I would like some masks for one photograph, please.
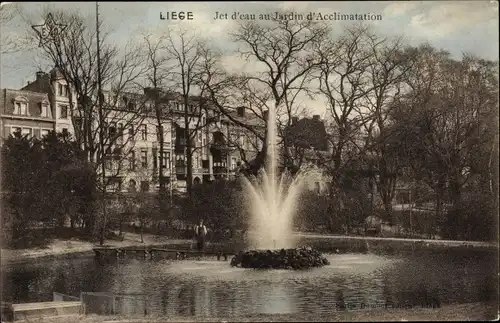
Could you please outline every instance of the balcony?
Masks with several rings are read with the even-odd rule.
[[[220,142],[214,142],[210,145],[211,149],[212,150],[227,151],[231,150],[231,148],[229,144],[223,141],[218,141]]]
[[[229,169],[225,166],[214,166],[213,169],[213,173],[214,175],[221,174],[227,174],[228,170]]]
[[[185,162],[176,162],[175,165],[175,173],[178,175],[182,175],[187,174],[187,166]]]
[[[177,138],[175,141],[175,150],[178,151],[182,151],[186,148],[187,144],[187,140],[184,138]],[[194,148],[196,146],[194,141],[192,138],[190,142],[191,143],[191,147]]]

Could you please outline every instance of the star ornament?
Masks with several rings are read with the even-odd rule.
[[[66,29],[67,25],[63,24],[56,23],[51,13],[49,13],[46,18],[44,24],[40,25],[33,25],[32,27],[38,35],[40,40],[39,47],[42,47],[49,42],[58,42],[62,33]]]

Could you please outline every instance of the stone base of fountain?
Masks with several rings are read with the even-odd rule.
[[[266,250],[252,250],[240,253],[231,259],[231,266],[235,267],[248,268],[273,269],[304,269],[329,265],[329,261],[318,251],[310,248],[298,248],[294,249]]]

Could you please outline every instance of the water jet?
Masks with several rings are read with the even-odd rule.
[[[307,248],[296,249],[293,237],[293,218],[299,196],[304,186],[307,173],[300,170],[295,176],[283,171],[278,177],[277,170],[278,155],[277,149],[276,112],[272,107],[267,113],[267,131],[266,135],[267,147],[266,164],[257,177],[244,178],[245,190],[249,198],[248,205],[251,215],[249,224],[250,228],[248,235],[251,251],[243,252],[233,258],[231,262],[232,266],[239,266],[249,268],[279,268],[294,269],[323,266],[329,263],[318,251]]]

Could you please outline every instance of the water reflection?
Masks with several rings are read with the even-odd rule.
[[[195,316],[228,316],[263,313],[318,313],[390,306],[439,306],[443,304],[488,301],[496,298],[498,290],[496,254],[438,254],[384,257],[371,254],[349,254],[329,256],[330,266],[300,272],[279,270],[269,271],[230,268],[228,263],[208,260],[200,261],[148,261],[133,259],[125,259],[110,263],[97,263],[92,258],[64,261],[48,261],[2,268],[5,281],[2,288],[4,300],[18,302],[47,301],[52,300],[52,292],[60,292],[76,296],[81,292],[143,293],[148,295],[148,312],[168,315]],[[142,313],[145,304],[142,300],[132,298],[121,302],[118,307],[122,313]]]

